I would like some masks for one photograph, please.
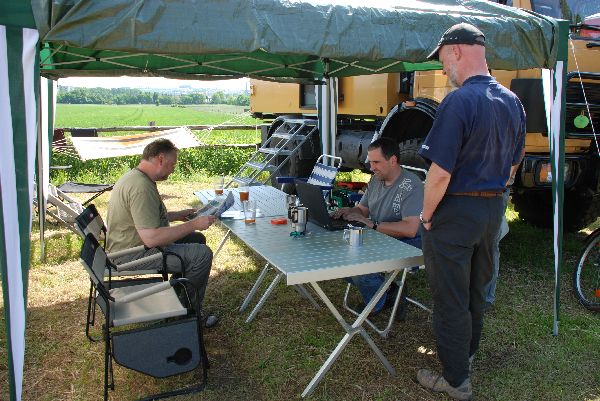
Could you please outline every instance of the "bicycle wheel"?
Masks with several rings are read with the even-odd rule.
[[[600,311],[600,229],[596,229],[587,239],[583,250],[580,256],[573,276],[575,293],[579,301],[587,308],[593,311]]]

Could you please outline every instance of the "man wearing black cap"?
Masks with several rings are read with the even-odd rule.
[[[425,185],[423,209],[420,218],[424,229],[422,238],[425,263],[434,302],[433,322],[438,355],[444,369],[440,374],[423,368],[417,372],[417,378],[420,384],[433,391],[444,392],[454,399],[469,400],[472,396],[470,369],[474,354],[478,348],[482,330],[486,288],[492,277],[493,267],[493,248],[503,215],[502,195],[509,177],[513,175],[523,156],[525,133],[525,117],[523,108],[518,98],[489,75],[485,55],[485,38],[483,32],[471,25],[463,23],[453,26],[445,32],[434,51],[429,55],[429,59],[439,59],[450,83],[459,88],[448,95],[440,105],[433,125],[419,152],[421,156],[432,162]]]

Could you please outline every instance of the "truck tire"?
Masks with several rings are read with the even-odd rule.
[[[400,155],[399,164],[418,168],[427,170],[429,169],[429,165],[426,160],[421,157],[418,153],[419,149],[420,149],[424,139],[420,138],[415,138],[413,139],[409,139],[399,143]],[[424,181],[426,176],[420,172],[411,171],[416,174]]]
[[[600,214],[600,199],[596,196],[592,196],[584,191],[578,190],[565,192],[564,198],[563,217],[563,226],[566,232],[575,232],[586,227],[595,221]],[[544,228],[551,228],[553,225],[553,215],[552,194],[550,190],[544,191],[532,191],[524,192],[520,194],[515,192],[512,196],[512,202],[521,219],[533,225]]]

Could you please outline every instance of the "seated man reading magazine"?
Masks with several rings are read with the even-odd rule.
[[[212,251],[205,243],[205,236],[199,232],[211,226],[217,217],[212,215],[199,216],[187,221],[188,216],[196,212],[193,208],[168,213],[157,188],[156,182],[166,180],[173,171],[177,162],[178,150],[172,142],[166,139],[159,139],[145,146],[139,165],[122,176],[114,186],[108,205],[106,246],[109,253],[145,244],[148,249],[137,254],[113,259],[119,264],[158,252],[155,248],[160,247],[179,256],[183,262],[186,277],[197,289],[188,288],[192,308],[202,304],[212,263]],[[166,258],[167,270],[172,273],[181,273],[181,262],[177,256],[171,255]],[[135,267],[140,270],[151,269],[162,269],[162,259]],[[206,328],[214,326],[219,319],[213,315],[204,316]],[[183,221],[183,223],[170,226],[170,221]]]

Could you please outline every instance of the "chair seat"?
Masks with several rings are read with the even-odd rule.
[[[111,321],[113,326],[117,327],[129,324],[145,322],[173,317],[186,315],[188,311],[181,303],[174,289],[170,288],[135,301],[123,303],[119,302],[119,298],[146,288],[156,284],[145,284],[111,289],[110,294],[116,299],[111,305]]]
[[[159,270],[155,269],[149,269],[147,270],[130,270],[118,271],[114,270],[111,272],[111,276],[114,277],[125,277],[143,275],[147,275],[160,274]],[[109,273],[109,272],[108,268],[107,270],[106,268],[104,277],[108,277]]]

